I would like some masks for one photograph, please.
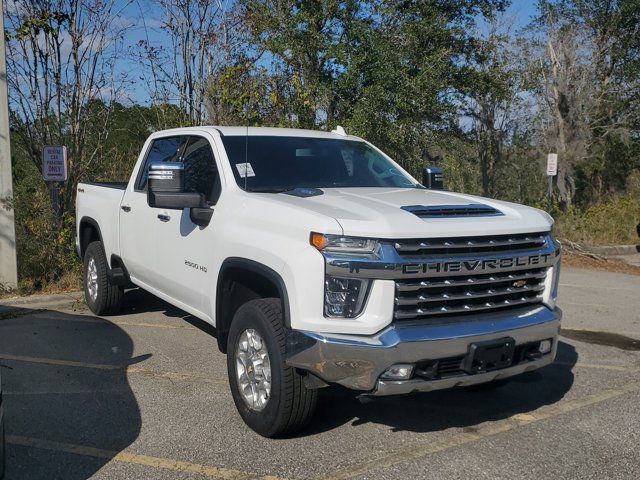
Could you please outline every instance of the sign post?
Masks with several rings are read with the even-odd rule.
[[[558,157],[556,153],[549,153],[547,157],[547,164],[548,188],[548,202],[547,209],[550,214],[552,207],[552,203],[553,177],[557,175],[557,159]]]
[[[48,145],[43,147],[43,152],[42,156],[43,160],[42,169],[44,180],[49,183],[52,206],[52,208],[55,213],[55,222],[59,225],[60,220],[59,215],[60,210],[59,203],[59,199],[60,183],[66,181],[68,177],[67,164],[67,151],[66,146],[52,146]]]

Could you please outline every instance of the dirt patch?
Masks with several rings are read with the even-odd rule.
[[[615,347],[622,350],[633,351],[640,351],[640,340],[614,333],[584,330],[562,329],[561,328],[560,335],[567,338],[587,343]]]
[[[61,294],[75,292],[82,289],[82,278],[80,274],[69,272],[57,281],[47,283],[37,288],[27,282],[21,282],[19,288],[11,290],[7,290],[0,285],[0,300],[16,297],[24,297],[34,295],[44,295]]]
[[[613,259],[601,259],[580,255],[565,251],[563,253],[562,262],[564,266],[611,272],[636,275],[640,275],[640,267],[630,265],[622,261]]]

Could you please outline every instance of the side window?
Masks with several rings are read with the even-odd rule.
[[[149,165],[152,163],[171,162],[175,162],[179,161],[181,151],[188,137],[184,136],[176,136],[172,137],[160,138],[153,140],[146,157],[144,164],[138,177],[137,189],[142,190],[146,187]]]
[[[202,193],[210,204],[215,204],[220,194],[221,186],[214,156],[208,140],[203,137],[190,137],[183,154],[185,191],[197,193]]]

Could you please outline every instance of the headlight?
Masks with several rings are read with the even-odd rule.
[[[310,242],[314,247],[323,252],[347,253],[354,254],[371,254],[375,253],[378,247],[378,241],[373,239],[335,235],[328,235],[313,232],[315,233],[311,233]]]
[[[332,277],[325,277],[325,300],[324,304],[325,316],[332,317],[353,318],[359,315],[363,308],[365,301],[369,284],[369,280]]]

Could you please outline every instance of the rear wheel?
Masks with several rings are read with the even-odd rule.
[[[117,313],[121,307],[123,295],[123,291],[122,287],[111,283],[108,276],[108,272],[109,266],[106,259],[102,242],[96,240],[87,247],[84,258],[84,282],[85,300],[91,311],[97,315],[108,315]]]
[[[286,334],[282,319],[281,303],[279,299],[259,299],[251,301],[240,307],[234,317],[228,337],[227,360],[229,380],[233,398],[238,411],[247,425],[262,436],[272,437],[294,432],[306,426],[312,417],[317,403],[317,390],[307,389],[304,384],[304,377],[293,368],[286,366],[284,359],[286,344]]]

